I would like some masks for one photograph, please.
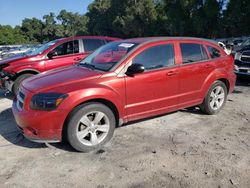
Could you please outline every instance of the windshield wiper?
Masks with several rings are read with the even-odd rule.
[[[81,64],[81,62],[79,65],[89,68],[93,70],[96,68],[95,66],[89,63],[85,63]]]

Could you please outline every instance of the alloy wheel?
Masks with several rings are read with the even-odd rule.
[[[107,137],[110,127],[110,123],[108,117],[102,112],[98,111],[94,111],[86,114],[81,118],[78,124],[76,132],[77,138],[81,143],[87,146],[94,146],[100,143]]]
[[[209,103],[211,108],[214,110],[216,110],[220,109],[223,104],[223,103],[225,99],[225,92],[223,87],[221,86],[216,86],[212,91],[210,95]]]

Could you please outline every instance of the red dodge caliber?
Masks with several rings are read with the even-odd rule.
[[[13,104],[13,112],[17,123],[21,131],[28,139],[38,142],[58,142],[62,140],[62,135],[66,135],[69,142],[76,150],[86,152],[100,148],[112,138],[115,127],[130,121],[166,113],[191,106],[199,106],[202,111],[208,114],[216,114],[222,109],[226,102],[228,94],[234,90],[236,77],[234,73],[233,57],[227,55],[217,44],[210,40],[194,38],[175,38],[155,37],[153,38],[140,38],[117,41],[104,45],[83,60],[77,65],[63,69],[37,75],[26,80],[22,83],[17,97]]]

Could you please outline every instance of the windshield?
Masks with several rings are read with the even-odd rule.
[[[43,45],[39,47],[29,51],[27,54],[28,55],[37,55],[41,54],[51,46],[55,44],[58,40],[54,40],[49,42],[45,44],[43,44]]]
[[[81,61],[79,65],[82,66],[89,67],[93,69],[96,69],[104,71],[108,71],[115,65],[130,51],[136,46],[139,44],[127,42],[112,42],[101,47],[82,61]]]

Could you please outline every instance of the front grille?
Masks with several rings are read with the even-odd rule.
[[[248,73],[248,70],[244,69],[239,69],[239,72],[246,73]]]
[[[241,57],[241,61],[250,63],[250,51],[246,51],[242,53]]]
[[[17,108],[20,110],[22,110],[24,106],[25,96],[22,92],[19,91],[17,97]]]

